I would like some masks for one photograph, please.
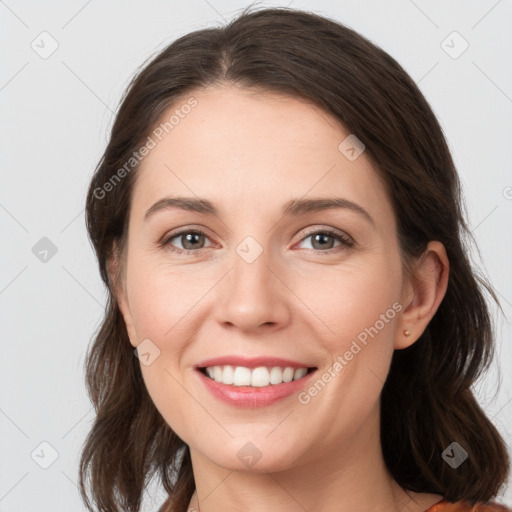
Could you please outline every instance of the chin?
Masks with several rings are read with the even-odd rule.
[[[216,465],[230,471],[253,473],[264,473],[285,471],[298,463],[298,457],[297,446],[300,446],[300,440],[291,442],[289,448],[278,441],[278,446],[267,439],[268,431],[260,436],[253,434],[243,438],[233,439],[229,442],[212,441],[203,451],[200,446],[194,450]]]

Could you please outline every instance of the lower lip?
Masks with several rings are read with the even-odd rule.
[[[246,408],[255,408],[267,406],[302,390],[316,372],[315,369],[302,378],[295,381],[262,387],[238,386],[223,384],[211,379],[198,370],[196,371],[210,393],[222,401],[231,405]]]

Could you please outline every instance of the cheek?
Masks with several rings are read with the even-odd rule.
[[[390,251],[363,260],[354,260],[348,265],[319,267],[312,278],[305,270],[300,272],[291,286],[303,300],[310,312],[304,309],[305,314],[315,313],[313,319],[318,327],[318,332],[326,333],[322,338],[332,354],[347,350],[352,340],[359,338],[364,342],[365,336],[373,339],[377,337],[376,329],[381,340],[392,339],[397,316],[401,306],[398,302],[401,295],[401,262],[392,256],[394,252]],[[371,338],[367,330],[372,332]]]
[[[184,270],[185,267],[171,269],[142,255],[133,255],[127,273],[129,300],[138,342],[149,339],[154,344],[152,349],[157,356],[149,365],[141,364],[141,370],[146,388],[155,406],[165,420],[182,439],[189,439],[191,426],[196,423],[190,419],[200,412],[194,411],[194,403],[183,389],[184,375],[180,367],[180,363],[197,327],[194,321],[194,307],[209,288],[205,282],[201,284],[193,272]]]
[[[329,354],[330,360],[325,367],[320,369],[317,381],[300,396],[300,401],[312,415],[316,415],[320,418],[329,418],[328,424],[338,426],[328,433],[322,432],[327,445],[343,432],[347,436],[365,422],[368,415],[377,407],[379,396],[388,373],[394,349],[393,341],[395,336],[396,325],[402,306],[399,302],[401,286],[401,263],[381,255],[370,265],[354,265],[341,271],[336,271],[317,275],[315,292],[308,295],[308,304],[329,328],[326,335],[319,337],[319,343]],[[307,289],[302,288],[303,295]],[[331,294],[324,291],[331,290]]]
[[[211,286],[206,275],[195,272],[193,267],[171,267],[146,257],[139,257],[135,256],[130,263],[127,276],[130,307],[139,341],[144,338],[155,339],[156,343],[164,339],[168,342],[181,339],[178,333],[183,331],[184,326],[189,322],[189,316],[191,312]]]

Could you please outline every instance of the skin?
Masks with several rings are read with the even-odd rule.
[[[173,128],[143,160],[133,194],[127,242],[122,260],[113,259],[110,268],[122,267],[117,296],[133,348],[148,337],[161,353],[149,366],[140,364],[144,380],[154,403],[168,424],[190,447],[197,492],[190,505],[201,512],[226,511],[385,511],[420,512],[441,500],[443,496],[403,491],[384,465],[379,436],[379,398],[394,352],[415,343],[436,311],[446,291],[449,264],[441,243],[431,241],[411,276],[405,276],[398,246],[396,220],[383,183],[364,152],[351,162],[337,148],[349,133],[333,117],[308,103],[282,95],[250,91],[229,85],[195,91],[198,105]],[[298,360],[325,372],[363,330],[372,325],[396,302],[403,307],[324,389],[305,406],[293,395],[271,405],[250,410],[233,407],[211,396],[198,378],[194,366],[202,360],[223,355],[274,356]],[[279,210],[291,198],[324,198],[341,197],[357,203],[371,215],[373,223],[350,209],[333,209],[284,218]],[[144,220],[145,212],[155,203],[170,194],[206,198],[218,205],[220,217],[176,209],[160,210]],[[264,251],[250,264],[236,253],[236,248],[248,235],[254,238]],[[355,241],[351,248],[330,237],[320,246],[310,234],[328,228],[341,231]],[[188,245],[185,237],[176,237],[165,247],[158,243],[180,228],[201,229],[207,234]],[[236,453],[250,441],[263,455],[252,468],[245,467]],[[196,255],[172,253],[171,247],[195,249]]]

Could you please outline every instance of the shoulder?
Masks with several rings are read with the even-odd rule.
[[[426,512],[512,512],[511,509],[504,505],[493,502],[480,502],[474,503],[467,501],[450,502],[443,500],[429,508]]]
[[[510,508],[504,505],[496,503],[491,502],[488,502],[484,503],[479,503],[475,504],[474,509],[475,512],[512,512]]]
[[[470,510],[473,512],[512,512],[511,509],[504,505],[492,502],[488,502],[484,503],[480,502],[474,505]]]

